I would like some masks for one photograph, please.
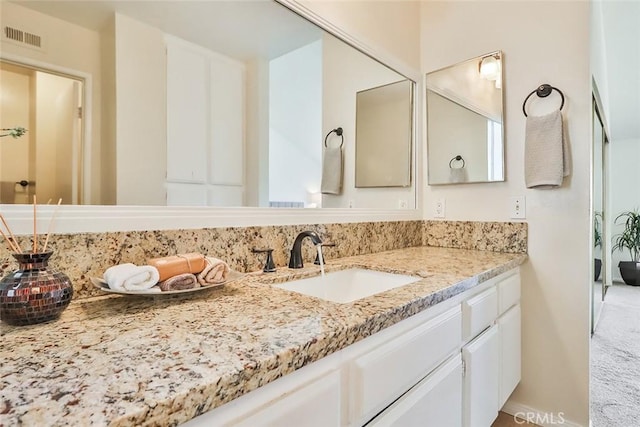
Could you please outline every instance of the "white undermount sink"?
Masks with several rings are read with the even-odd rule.
[[[275,285],[275,287],[339,303],[347,303],[421,280],[421,277],[417,277],[400,274],[390,273],[358,268],[354,268],[327,273],[323,276],[319,276],[295,280]]]

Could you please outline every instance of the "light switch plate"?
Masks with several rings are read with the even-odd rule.
[[[437,199],[435,203],[434,213],[434,217],[439,218],[445,218],[446,206],[444,197],[440,199]]]
[[[516,219],[522,219],[526,218],[526,203],[525,196],[511,196],[511,218]]]

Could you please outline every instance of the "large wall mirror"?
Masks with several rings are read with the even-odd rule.
[[[504,181],[504,142],[502,78],[503,70],[502,51],[496,51],[426,74],[428,165],[428,184],[448,184]]]
[[[274,1],[2,1],[0,128],[24,127],[29,131],[20,138],[0,138],[0,203],[27,203],[35,193],[39,201],[63,199],[64,204],[148,206],[311,207],[393,209],[400,207],[416,208],[415,185],[394,189],[355,188],[356,93],[404,80],[413,88],[415,83]],[[320,194],[324,134],[338,126],[344,129],[344,180],[342,195]],[[392,141],[412,154],[413,128],[408,139]],[[407,110],[402,120],[412,120],[413,104]],[[34,100],[32,104],[14,100]]]

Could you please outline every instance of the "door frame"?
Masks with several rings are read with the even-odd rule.
[[[0,60],[16,65],[84,82],[83,83],[82,103],[82,123],[80,149],[80,158],[79,173],[81,178],[79,182],[81,189],[78,195],[79,199],[77,204],[91,204],[91,181],[92,155],[93,141],[91,137],[93,128],[92,124],[93,122],[93,83],[91,74],[81,71],[9,53],[0,52]]]

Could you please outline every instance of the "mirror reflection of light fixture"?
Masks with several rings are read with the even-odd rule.
[[[481,76],[483,78],[490,81],[495,81],[496,88],[501,88],[501,65],[499,52],[494,54],[482,57],[479,63],[479,73]]]

